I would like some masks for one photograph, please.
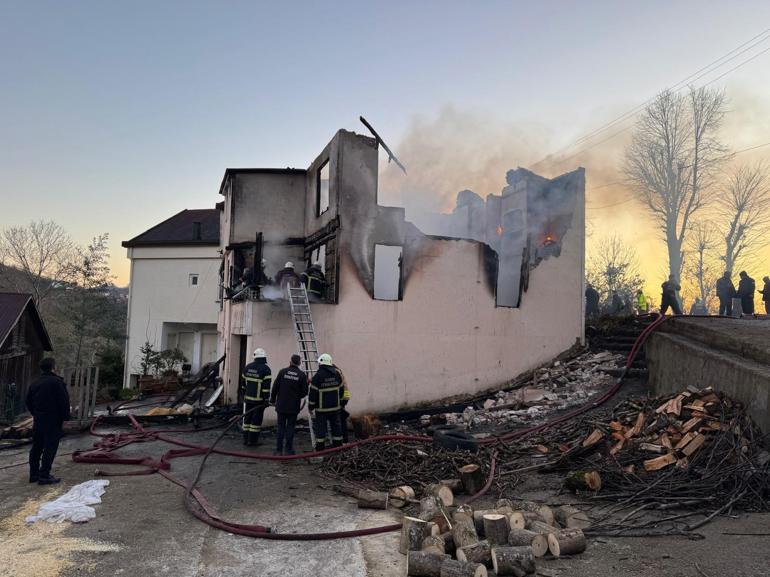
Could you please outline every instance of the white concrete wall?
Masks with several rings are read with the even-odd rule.
[[[523,294],[520,308],[497,308],[485,278],[481,245],[472,241],[428,240],[405,286],[403,301],[375,301],[365,290],[349,258],[342,256],[339,305],[318,304],[311,306],[321,352],[330,352],[349,380],[353,395],[350,411],[391,410],[456,395],[466,395],[502,385],[514,377],[550,359],[583,338],[584,215],[582,194],[571,227],[564,239],[561,256],[544,260],[530,273],[529,290]],[[296,348],[287,305],[272,303],[242,303],[236,306],[250,309],[251,324],[248,351],[260,346],[268,350],[268,362],[276,370],[286,364]],[[230,381],[226,392],[232,400],[236,397],[238,372],[234,366],[224,374]]]
[[[217,302],[218,290],[218,277],[221,258],[217,246],[182,246],[176,247],[134,247],[128,249],[128,257],[131,261],[126,352],[126,368],[124,374],[124,387],[130,386],[130,375],[139,373],[140,347],[148,340],[159,350],[165,346],[163,325],[168,322],[186,326],[195,334],[193,338],[193,350],[201,352],[204,333],[216,332],[219,307]],[[189,274],[198,274],[198,286],[190,286]],[[200,354],[193,362],[193,371],[198,368]]]

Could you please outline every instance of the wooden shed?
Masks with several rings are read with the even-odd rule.
[[[17,414],[25,411],[25,400],[27,391],[31,383],[40,373],[38,366],[46,351],[52,351],[52,343],[32,298],[30,294],[0,292],[0,422],[11,422]]]

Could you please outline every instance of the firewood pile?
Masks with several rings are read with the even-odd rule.
[[[477,465],[486,479],[492,452],[497,450],[497,465],[489,495],[508,497],[520,496],[517,487],[526,476],[542,474],[565,487],[560,495],[554,495],[553,503],[578,502],[590,525],[583,530],[592,535],[653,535],[691,533],[715,516],[742,511],[770,511],[770,453],[763,448],[765,439],[745,411],[742,404],[710,388],[692,389],[660,398],[626,398],[613,406],[607,405],[560,424],[513,441],[482,445],[475,454],[416,443],[392,443],[366,445],[329,457],[323,465],[322,473],[356,487],[386,492],[395,486],[408,485],[420,492],[427,486],[457,477],[459,469],[468,464]]]
[[[586,550],[587,541],[582,529],[586,524],[586,518],[572,507],[551,508],[534,502],[501,499],[491,508],[474,510],[469,504],[457,505],[454,501],[454,491],[469,493],[475,492],[483,480],[480,468],[474,464],[460,469],[460,479],[430,485],[424,490],[420,501],[414,499],[414,491],[409,487],[398,487],[389,492],[394,506],[416,503],[403,517],[399,551],[407,557],[407,575],[417,577],[485,577],[490,569],[498,576],[522,576],[535,573],[537,560],[546,556],[555,557],[579,554]],[[371,497],[363,492],[359,497],[359,506],[368,506]]]

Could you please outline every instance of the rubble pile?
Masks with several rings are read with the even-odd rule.
[[[615,369],[624,360],[623,356],[607,351],[596,353],[586,353],[567,361],[556,361],[549,366],[533,371],[532,379],[526,386],[508,391],[500,391],[492,398],[486,400],[481,408],[468,407],[461,413],[444,413],[440,417],[443,422],[452,425],[462,425],[469,430],[478,429],[485,426],[516,425],[535,424],[544,420],[549,413],[584,404],[589,398],[614,384],[614,379],[607,372]],[[420,421],[421,426],[427,426],[435,423],[436,418],[426,415]]]

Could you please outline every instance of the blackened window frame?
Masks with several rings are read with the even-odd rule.
[[[329,210],[331,203],[331,175],[329,163],[329,159],[326,159],[319,167],[316,172],[316,217],[319,217]],[[329,175],[327,189],[326,207],[322,210],[321,201],[321,172],[329,166]]]

